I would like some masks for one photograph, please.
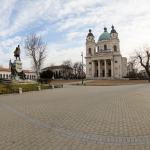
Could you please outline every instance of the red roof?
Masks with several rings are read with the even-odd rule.
[[[5,68],[0,68],[0,71],[11,71],[11,69]],[[32,70],[22,70],[25,72],[35,72]]]
[[[35,72],[32,70],[22,70],[25,72]]]
[[[0,68],[0,71],[11,71],[11,69],[5,68]]]

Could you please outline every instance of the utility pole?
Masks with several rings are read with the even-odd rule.
[[[82,60],[82,85],[83,83],[83,52],[81,52]]]

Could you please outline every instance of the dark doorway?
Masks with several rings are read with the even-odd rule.
[[[98,69],[97,71],[97,78],[98,76]]]
[[[101,71],[103,72],[103,77],[105,77],[105,70]]]
[[[111,77],[111,70],[109,70],[109,77]]]

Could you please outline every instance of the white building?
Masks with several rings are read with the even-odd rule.
[[[112,29],[110,33],[107,32],[107,28],[105,26],[104,31],[105,32],[101,34],[99,38],[97,44],[95,41],[94,36],[91,32],[91,28],[89,31],[86,41],[86,58],[85,56],[86,62],[86,77],[87,79],[91,79],[100,78],[98,79],[104,78],[108,79],[121,78],[127,75],[127,59],[126,57],[122,57],[120,50],[120,41],[118,37],[118,34],[114,28],[114,26],[112,26]]]
[[[0,68],[0,78],[5,78],[10,79],[11,75],[11,69],[5,68]],[[37,76],[35,72],[31,70],[23,70],[26,76],[26,78],[31,79],[37,79]]]

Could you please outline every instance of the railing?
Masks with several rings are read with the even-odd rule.
[[[18,89],[11,89],[7,88],[4,88],[0,89],[0,94],[7,94],[18,93]]]
[[[105,50],[100,50],[96,52],[96,54],[101,53],[112,53],[113,55],[113,51],[110,50],[112,49],[109,49]]]

